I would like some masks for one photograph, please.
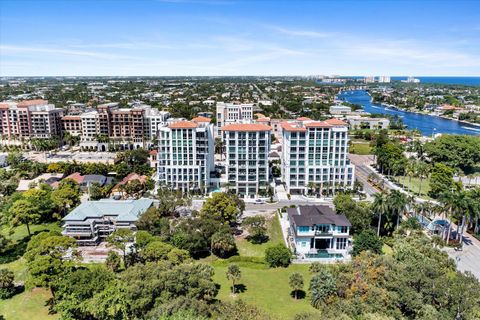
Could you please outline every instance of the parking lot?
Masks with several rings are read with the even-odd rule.
[[[64,151],[60,152],[53,153],[41,152],[30,152],[26,154],[26,157],[31,160],[46,163],[67,162],[88,163],[95,163],[114,164],[116,159],[116,154],[109,152],[79,152]]]

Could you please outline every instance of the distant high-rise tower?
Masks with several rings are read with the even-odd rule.
[[[390,83],[391,81],[391,80],[390,76],[379,76],[378,78],[378,82],[381,83]]]

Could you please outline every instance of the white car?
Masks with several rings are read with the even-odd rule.
[[[266,202],[264,200],[260,199],[256,199],[254,202],[254,204],[265,204]]]

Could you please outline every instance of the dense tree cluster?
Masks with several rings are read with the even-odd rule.
[[[472,274],[456,271],[454,262],[448,258],[447,254],[433,247],[429,240],[423,236],[412,236],[395,238],[392,256],[379,255],[369,252],[364,252],[355,257],[352,263],[321,268],[312,278],[310,285],[312,304],[322,311],[322,317],[329,319],[334,316],[337,318],[348,319],[368,318],[370,314],[380,318],[390,317],[394,319],[404,318],[411,319],[477,319],[480,314],[480,299],[479,282]]]
[[[430,142],[425,144],[425,149],[426,153],[433,163],[438,163],[440,162],[452,168],[457,168],[467,173],[471,172],[474,166],[478,166],[480,162],[480,137],[476,136],[462,135],[443,135]]]

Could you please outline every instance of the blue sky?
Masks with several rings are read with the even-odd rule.
[[[310,1],[160,0],[153,1],[139,0],[41,1],[3,0],[0,4],[0,76],[33,75],[236,75],[435,75],[480,76],[480,1]]]

